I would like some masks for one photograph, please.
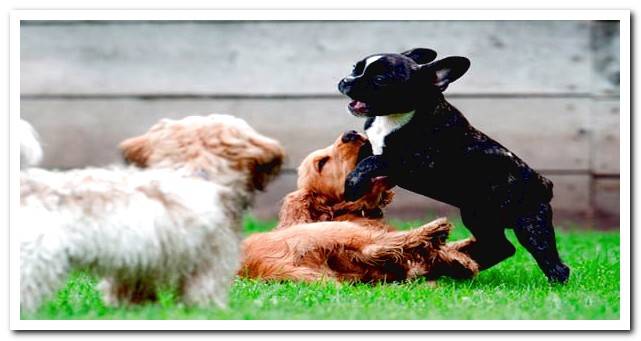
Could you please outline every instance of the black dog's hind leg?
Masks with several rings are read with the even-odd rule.
[[[480,213],[474,210],[468,210],[462,209],[461,212],[463,223],[473,235],[474,237],[469,240],[451,244],[455,249],[468,255],[478,263],[480,270],[487,269],[512,256],[516,251],[513,245],[507,239],[504,234],[505,224],[495,217],[490,216],[488,213]]]
[[[519,241],[533,256],[542,270],[551,282],[566,283],[569,277],[570,271],[569,267],[562,263],[557,250],[554,229],[552,222],[552,210],[549,203],[543,203],[516,219],[514,230]]]
[[[354,170],[347,175],[345,182],[345,186],[344,197],[346,201],[355,201],[367,193],[370,189],[372,179],[379,176],[387,175],[388,165],[386,161],[379,155],[374,155],[366,158],[359,162]]]

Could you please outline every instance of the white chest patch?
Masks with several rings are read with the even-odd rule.
[[[412,118],[415,112],[415,110],[407,113],[402,113],[376,117],[369,128],[365,131],[372,146],[372,151],[374,155],[381,155],[385,146],[385,137],[394,131],[400,128],[409,122]]]

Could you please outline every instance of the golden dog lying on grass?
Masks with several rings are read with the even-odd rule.
[[[307,156],[299,167],[298,189],[286,196],[280,214],[280,223],[274,231],[250,235],[242,244],[242,265],[238,275],[250,278],[281,280],[310,281],[324,279],[360,282],[397,281],[424,276],[431,279],[441,276],[468,278],[478,274],[478,265],[466,255],[445,245],[451,226],[445,218],[438,219],[423,226],[409,231],[397,231],[383,220],[382,208],[391,202],[393,195],[384,178],[377,178],[367,194],[355,202],[345,202],[343,195],[344,182],[347,175],[356,165],[360,149],[366,142],[366,138],[355,132],[348,132],[337,139],[333,145],[314,152]]]

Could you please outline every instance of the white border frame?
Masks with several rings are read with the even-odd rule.
[[[620,255],[621,272],[620,283],[620,320],[384,320],[296,320],[295,324],[287,320],[97,320],[21,320],[19,312],[19,243],[15,233],[10,233],[10,329],[15,330],[630,330],[631,238],[631,199],[630,126],[631,122],[630,89],[630,10],[389,10],[163,10],[22,10],[10,12],[10,39],[10,151],[10,227],[17,221],[16,213],[19,208],[19,143],[15,128],[20,114],[20,20],[27,20],[493,20],[620,20],[620,170],[620,232],[621,236]]]

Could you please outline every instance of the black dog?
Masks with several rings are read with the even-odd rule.
[[[539,174],[506,148],[473,127],[461,113],[446,101],[442,93],[450,83],[462,76],[469,69],[470,61],[463,57],[449,57],[433,62],[437,52],[427,49],[415,49],[399,54],[379,54],[367,57],[356,64],[351,74],[338,83],[339,91],[352,99],[348,106],[349,112],[360,117],[366,117],[365,130],[372,145],[372,155],[363,158],[346,180],[345,194],[346,200],[355,200],[363,195],[374,178],[386,175],[392,183],[409,190],[460,207],[463,222],[475,237],[458,245],[460,250],[467,253],[480,264],[482,269],[490,267],[514,254],[515,248],[505,237],[504,228],[512,227],[519,241],[533,256],[550,281],[565,283],[569,277],[570,270],[560,259],[557,251],[550,203],[553,183]]]

